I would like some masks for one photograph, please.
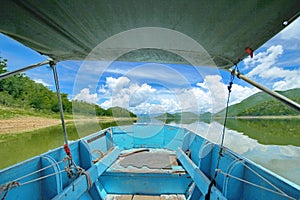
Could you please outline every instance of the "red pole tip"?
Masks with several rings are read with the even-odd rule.
[[[248,48],[245,48],[246,52],[250,55],[251,58],[253,58],[253,52],[254,52],[250,47],[246,47]]]

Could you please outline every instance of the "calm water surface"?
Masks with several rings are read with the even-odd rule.
[[[225,146],[272,171],[291,181],[300,185],[300,119],[286,120],[259,120],[255,119],[249,120],[243,119],[239,120],[231,119],[226,122],[227,124],[225,139]],[[63,144],[62,128],[59,125],[34,131],[25,133],[16,134],[0,135],[0,169],[1,169],[36,155],[46,152]],[[183,123],[173,122],[169,122],[169,124],[187,128],[206,138],[211,141],[219,143],[223,127],[221,123],[215,122],[208,123],[196,121]],[[67,127],[69,140],[75,140],[89,134],[108,127],[117,125],[116,121],[111,123],[103,123],[96,127],[85,124],[81,129],[86,131],[79,136],[75,127],[74,123],[67,123]],[[123,125],[133,123],[131,122],[125,123]]]
[[[271,119],[263,120],[253,119],[249,120],[243,119],[238,120],[234,119],[227,120],[227,126],[225,134],[225,146],[251,160],[289,180],[299,185],[300,185],[300,119],[278,120]],[[202,122],[195,122],[190,124],[181,124],[180,126],[190,129],[202,136],[213,142],[220,143],[223,126],[217,122],[206,123]]]

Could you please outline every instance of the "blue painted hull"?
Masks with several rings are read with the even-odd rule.
[[[122,195],[135,199],[133,195],[147,195],[147,199],[159,198],[163,199],[163,195],[173,195],[174,199],[183,199],[204,199],[215,173],[219,156],[220,146],[211,143],[200,136],[186,129],[163,125],[136,124],[131,126],[113,127],[99,132],[77,141],[70,143],[73,165],[67,158],[63,148],[54,149],[46,153],[0,171],[0,198],[11,199],[116,199]],[[215,183],[211,188],[210,199],[300,199],[300,187],[288,181],[225,148],[221,157],[217,175],[215,179]]]

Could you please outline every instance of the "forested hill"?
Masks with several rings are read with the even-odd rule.
[[[35,82],[28,77],[22,74],[20,75],[16,75],[0,80],[0,105],[7,107],[19,108],[27,110],[32,110],[44,113],[55,113],[59,112],[59,108],[56,93],[43,85]],[[81,115],[91,114],[95,113],[98,116],[114,116],[112,115],[136,117],[134,114],[125,109],[117,107],[108,109],[108,110],[103,109],[97,105],[77,101],[71,102],[68,98],[67,94],[61,94],[63,105],[64,112],[72,114],[72,104],[76,106],[74,108],[77,114],[83,114]],[[0,74],[6,72],[6,61],[0,57]]]
[[[275,116],[294,115],[298,115],[300,114],[289,107],[285,104],[267,94],[263,92],[259,92],[249,97],[237,104],[233,105],[230,106],[228,112],[228,116]],[[293,89],[285,91],[279,91],[277,92],[289,98],[298,103],[300,103],[300,88],[295,88],[297,89]],[[225,109],[220,112],[214,115],[217,116],[224,116],[225,110]]]

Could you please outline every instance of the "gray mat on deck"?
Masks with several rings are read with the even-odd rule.
[[[139,168],[144,167],[146,167],[152,169],[162,169],[171,168],[170,157],[169,159],[170,154],[169,153],[157,152],[141,152],[135,154],[124,157],[125,158],[120,161],[120,165],[121,165],[126,168],[126,167],[130,166]]]

